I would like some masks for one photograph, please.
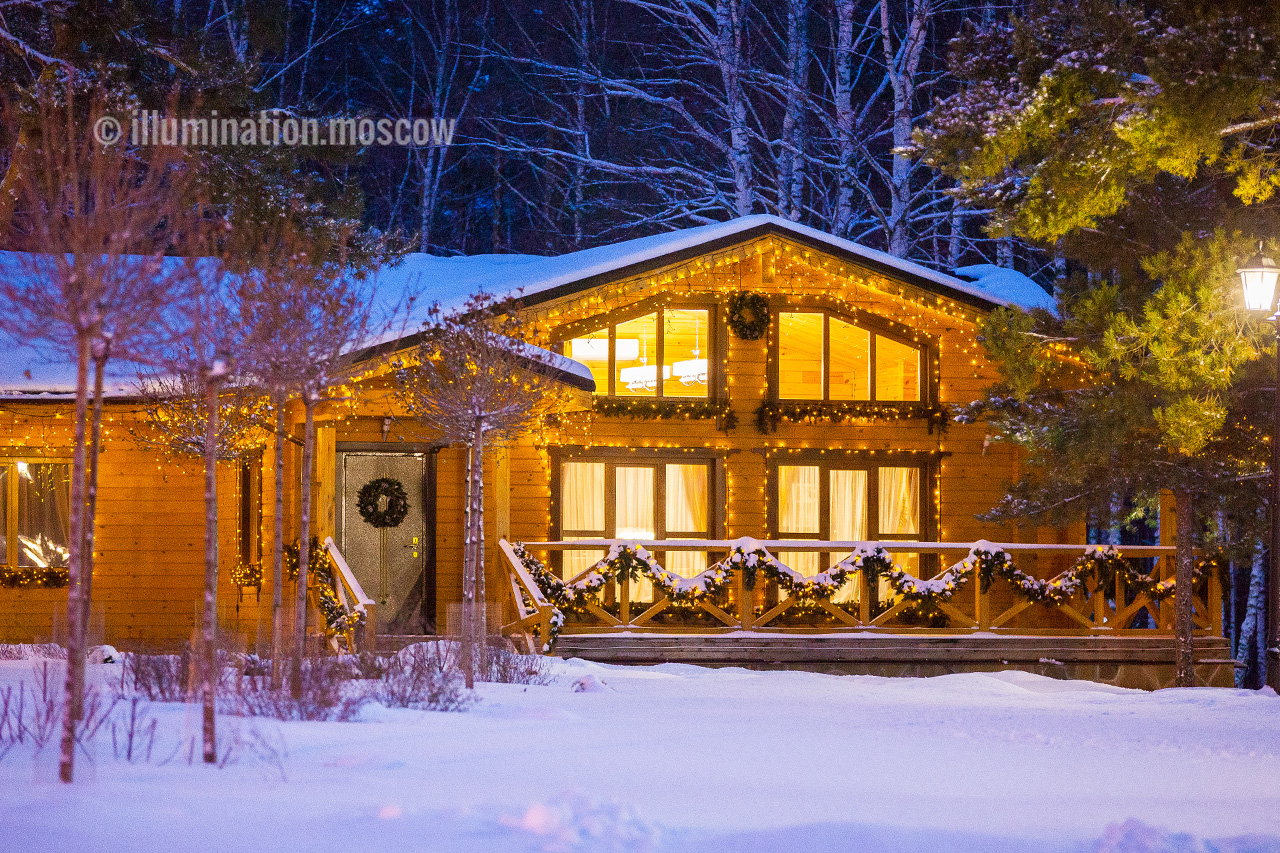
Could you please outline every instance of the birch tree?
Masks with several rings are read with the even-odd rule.
[[[100,93],[79,97],[71,82],[43,88],[33,110],[37,135],[17,155],[17,202],[11,225],[12,244],[31,251],[15,256],[16,273],[0,277],[0,324],[13,339],[34,343],[75,364],[76,381],[69,531],[68,663],[60,777],[65,783],[74,780],[75,725],[83,706],[85,641],[90,598],[97,457],[99,451],[103,373],[109,358],[145,359],[155,343],[162,309],[178,285],[165,268],[162,253],[174,227],[185,213],[186,173],[173,158],[161,155],[148,164],[139,163],[124,146],[102,147],[85,132],[84,102],[91,104],[89,114],[103,103]]]
[[[424,328],[422,344],[396,373],[398,395],[408,412],[440,440],[467,447],[468,500],[466,514],[461,625],[462,662],[467,688],[473,688],[486,638],[484,564],[484,497],[483,464],[486,447],[502,445],[530,428],[544,406],[553,401],[559,392],[543,356],[553,357],[521,342],[526,330],[514,302],[496,302],[493,297],[483,294],[472,297],[462,309],[445,314],[434,308]]]
[[[331,387],[347,378],[351,355],[390,328],[401,306],[382,317],[375,316],[373,286],[358,279],[349,262],[350,234],[330,243],[327,239],[304,248],[301,236],[295,231],[285,244],[288,248],[277,261],[244,277],[240,294],[252,332],[248,339],[253,365],[248,370],[260,376],[279,404],[287,395],[302,402],[304,421],[298,528],[300,546],[290,667],[290,689],[295,698],[300,697],[305,650],[310,540],[312,527],[311,508],[316,430],[315,409],[328,398]],[[282,483],[283,422],[277,414],[277,481]],[[276,507],[282,519],[282,503]]]
[[[171,312],[177,314],[177,333],[172,343],[157,360],[161,376],[177,377],[178,387],[185,387],[202,402],[194,405],[197,431],[201,431],[199,450],[203,463],[205,520],[204,539],[204,586],[201,624],[201,648],[192,657],[198,661],[199,689],[202,707],[202,754],[204,763],[213,764],[217,761],[216,726],[216,696],[219,667],[217,659],[217,611],[218,547],[217,466],[221,438],[226,438],[220,402],[224,390],[236,383],[236,358],[245,337],[240,308],[225,262],[219,255],[221,244],[216,233],[209,240],[196,242],[191,248],[205,248],[204,254],[185,258],[181,266],[187,292]],[[178,429],[169,434],[177,439]]]

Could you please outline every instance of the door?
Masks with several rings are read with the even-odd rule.
[[[378,634],[432,634],[435,629],[435,579],[428,570],[433,525],[427,524],[424,498],[427,471],[425,454],[341,451],[337,454],[341,503],[338,522],[340,547],[353,573],[368,597],[375,601]],[[379,478],[390,478],[401,483],[408,498],[408,511],[399,526],[375,528],[363,519],[358,508],[358,497],[363,487]]]

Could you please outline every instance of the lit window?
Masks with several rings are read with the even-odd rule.
[[[867,330],[819,311],[812,312],[779,312],[778,381],[778,399],[851,401],[864,400],[916,402],[921,400],[920,349],[881,335],[874,335]]]
[[[0,511],[3,515],[3,551],[6,564],[27,567],[64,567],[68,565],[69,553],[70,466],[65,463],[37,463],[18,462],[1,468]],[[16,548],[9,548],[9,542],[16,542]],[[11,516],[10,511],[16,504],[16,513]]]
[[[589,367],[596,384],[596,394],[626,397],[669,397],[708,398],[710,367],[710,312],[706,309],[683,309],[667,308],[573,338],[565,343],[565,354]]]
[[[890,401],[920,401],[920,365],[919,350],[886,337],[876,335],[876,399]]]
[[[823,327],[824,315],[816,313],[781,312],[779,316],[780,341],[779,352],[779,363],[780,397],[784,399],[823,399],[823,380],[824,362]]]
[[[706,463],[650,463],[574,461],[560,465],[560,535],[564,540],[599,538],[647,541],[669,539],[708,539],[710,531],[710,466]],[[656,554],[661,565],[679,575],[692,578],[708,566],[706,551],[669,551]],[[565,551],[562,565],[564,577],[573,578],[603,557],[603,552]],[[652,583],[643,579],[632,587],[632,601],[653,601]]]
[[[914,467],[853,467],[836,463],[778,465],[774,485],[777,504],[777,538],[787,540],[805,540],[853,542],[887,539],[918,540],[920,533],[920,498],[921,469]],[[848,554],[837,552],[780,551],[776,556],[786,565],[806,576],[812,576],[830,567]],[[831,598],[836,604],[856,601],[857,585],[851,580]],[[895,553],[895,563],[914,572],[918,565],[918,554]],[[878,513],[872,509],[871,495],[877,497]],[[882,599],[889,594],[886,587],[879,592]]]

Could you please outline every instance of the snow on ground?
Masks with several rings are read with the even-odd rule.
[[[700,668],[682,665],[630,668],[571,661],[556,664],[558,679],[552,686],[480,685],[480,701],[463,714],[366,707],[359,723],[309,723],[220,717],[222,743],[240,743],[223,769],[188,764],[179,744],[199,731],[196,706],[152,704],[160,731],[150,763],[113,758],[110,733],[100,733],[74,787],[57,784],[55,747],[14,749],[0,761],[0,849],[11,851],[289,851],[300,850],[549,851],[927,851],[931,853],[1224,851],[1280,853],[1280,699],[1273,693],[1210,689],[1141,692],[1012,672],[904,679]],[[31,674],[32,661],[0,661],[0,690]],[[102,684],[120,678],[117,664],[89,666]],[[591,675],[604,689],[574,693],[573,684]]]

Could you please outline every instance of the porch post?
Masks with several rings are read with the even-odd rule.
[[[314,495],[312,529],[314,534],[322,544],[325,538],[336,535],[336,428],[329,424],[317,424],[316,431]]]

